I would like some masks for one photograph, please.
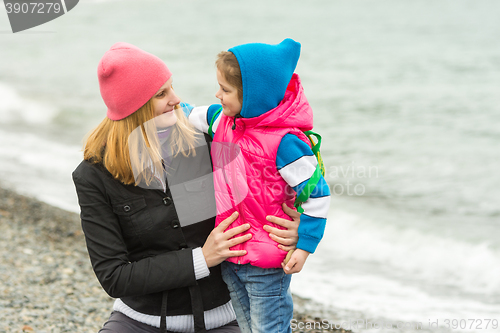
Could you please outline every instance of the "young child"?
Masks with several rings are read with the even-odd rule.
[[[240,217],[233,223],[232,227],[247,223],[251,224],[252,239],[233,248],[247,250],[247,255],[229,259],[222,263],[223,278],[228,285],[241,332],[291,332],[290,323],[293,310],[292,298],[289,289],[291,274],[301,270],[309,254],[314,252],[323,235],[330,201],[330,192],[325,179],[321,176],[309,199],[302,204],[303,212],[300,219],[298,244],[288,263],[281,269],[286,254],[264,231],[264,225],[277,226],[265,221],[268,215],[274,215],[290,219],[283,211],[282,203],[292,206],[296,194],[300,194],[317,168],[317,160],[311,149],[310,141],[303,132],[313,128],[312,110],[306,98],[298,75],[294,73],[300,54],[300,44],[290,39],[286,39],[279,44],[275,45],[256,43],[240,45],[219,54],[217,61],[217,78],[220,88],[215,95],[222,103],[206,107],[195,107],[189,117],[191,123],[201,130],[213,136],[212,153],[217,209],[216,225],[237,210]]]

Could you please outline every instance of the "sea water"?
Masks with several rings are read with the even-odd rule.
[[[297,69],[314,112],[315,130],[323,136],[322,151],[326,166],[326,178],[332,191],[332,203],[324,237],[315,254],[310,256],[302,272],[293,276],[292,292],[319,303],[326,318],[337,324],[358,321],[355,331],[411,332],[451,328],[455,331],[486,331],[486,320],[500,320],[500,178],[498,174],[500,133],[500,3],[494,0],[474,1],[386,0],[372,1],[322,0],[302,1],[116,1],[83,0],[67,15],[25,32],[11,34],[6,13],[0,15],[0,183],[76,213],[79,210],[70,174],[82,159],[81,144],[83,136],[103,119],[106,109],[99,95],[96,68],[101,55],[116,41],[131,42],[163,59],[174,74],[174,88],[184,101],[197,105],[216,103],[215,55],[240,43],[254,42],[277,43],[288,36],[302,43],[301,57]],[[410,323],[421,323],[420,327],[411,327]],[[393,324],[390,329],[379,324]]]

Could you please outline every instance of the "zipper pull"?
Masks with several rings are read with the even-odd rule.
[[[232,130],[235,130],[236,126],[236,118],[241,118],[241,116],[242,115],[238,114],[234,116],[233,119],[234,122],[233,123]]]
[[[234,119],[234,122],[232,126],[232,130],[235,130],[236,126],[235,120],[236,122],[236,116],[232,119]]]

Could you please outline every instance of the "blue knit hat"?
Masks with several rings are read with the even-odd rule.
[[[287,38],[278,44],[274,45],[259,43],[253,43],[236,46],[228,50],[236,56],[240,67],[243,87],[243,99],[242,108],[240,115],[245,118],[251,118],[256,117],[278,106],[281,101],[284,97],[288,85],[296,67],[300,54],[301,44],[291,39]]]

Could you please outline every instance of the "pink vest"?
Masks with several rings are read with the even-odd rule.
[[[254,118],[236,118],[236,129],[232,129],[234,118],[221,114],[221,119],[216,131],[211,149],[214,168],[214,182],[217,207],[216,225],[229,216],[237,209],[239,217],[229,228],[248,223],[252,226],[249,231],[253,236],[248,242],[234,246],[232,250],[247,250],[247,255],[227,259],[230,263],[249,264],[263,268],[279,268],[287,252],[279,249],[276,243],[263,228],[265,224],[280,228],[282,227],[266,221],[266,216],[272,215],[290,220],[290,217],[283,212],[281,203],[286,202],[289,207],[293,207],[295,193],[280,175],[276,166],[276,155],[281,140],[285,134],[292,133],[310,145],[308,138],[302,132],[312,129],[312,111],[303,92],[298,76],[294,74],[284,98],[278,107]]]

